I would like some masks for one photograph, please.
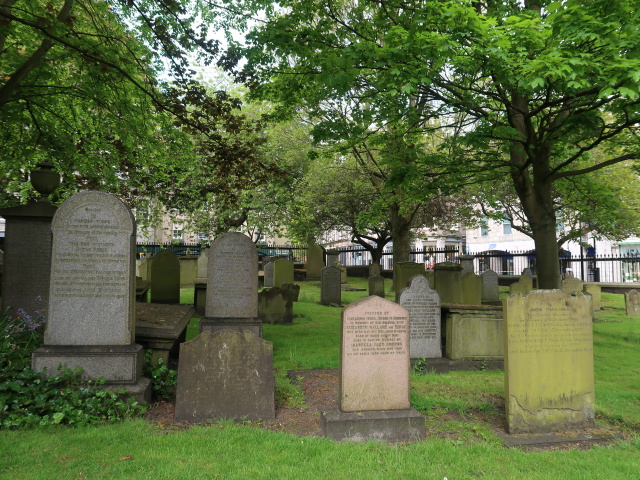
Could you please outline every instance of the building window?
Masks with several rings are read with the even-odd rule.
[[[503,222],[503,235],[508,235],[512,234],[512,226],[510,220],[506,219],[504,219]]]
[[[485,237],[489,235],[488,219],[487,218],[483,218],[481,221],[480,234],[483,237]]]
[[[183,226],[179,224],[175,224],[173,225],[172,234],[172,238],[175,240],[182,240],[183,236]]]

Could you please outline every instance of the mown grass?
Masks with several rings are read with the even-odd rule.
[[[499,371],[453,372],[446,374],[411,375],[411,403],[426,415],[428,437],[425,441],[403,445],[365,444],[338,444],[323,438],[302,438],[226,421],[183,429],[171,429],[137,420],[91,428],[47,428],[22,431],[0,431],[0,478],[25,479],[87,478],[108,479],[148,478],[159,479],[318,479],[472,479],[638,479],[640,470],[640,319],[626,316],[622,295],[603,294],[603,311],[598,313],[594,326],[594,343],[597,419],[600,425],[620,427],[625,438],[606,446],[595,446],[587,450],[574,448],[533,451],[505,448],[487,424],[500,422],[503,417],[500,405],[504,390],[504,375]],[[311,282],[302,284],[301,301],[294,305],[296,316],[292,325],[264,325],[264,338],[274,343],[274,364],[278,371],[280,396],[278,401],[302,405],[303,400],[298,388],[288,383],[284,375],[287,370],[307,368],[336,368],[338,364],[340,309],[318,305],[319,284]],[[343,303],[355,301],[366,296],[366,292],[344,292]],[[363,285],[364,280],[348,279],[351,285]]]

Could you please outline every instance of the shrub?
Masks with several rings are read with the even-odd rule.
[[[152,350],[148,349],[145,356],[144,376],[151,379],[154,398],[159,398],[170,399],[175,398],[177,386],[177,372],[169,367],[161,358],[154,364],[151,359],[152,355]]]

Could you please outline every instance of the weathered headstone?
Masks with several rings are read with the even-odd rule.
[[[625,300],[626,314],[630,316],[640,316],[640,292],[634,289],[625,292]]]
[[[521,277],[526,277],[530,280],[531,286],[532,287],[528,290],[531,290],[536,286],[537,282],[535,281],[533,273],[531,269],[527,267],[522,270]]]
[[[510,285],[510,295],[516,292],[518,292],[524,295],[533,290],[533,285],[530,275],[523,274],[516,283]]]
[[[334,304],[341,305],[341,272],[337,267],[333,266],[322,268],[321,275],[321,304],[326,305]]]
[[[116,197],[107,193],[88,191],[79,193],[65,200],[56,213],[52,221],[53,241],[48,324],[45,331],[44,346],[34,352],[32,359],[33,369],[46,371],[46,375],[56,375],[58,366],[62,364],[72,369],[81,367],[85,378],[105,378],[107,388],[123,389],[141,399],[148,400],[150,393],[150,380],[141,378],[144,355],[143,348],[135,343],[135,221],[128,207]]]
[[[435,285],[434,287],[439,294],[442,303],[455,304],[463,304],[462,277],[462,266],[456,263],[450,262],[443,262],[434,265],[435,275]]]
[[[462,292],[462,303],[468,305],[480,305],[482,302],[482,278],[472,272],[463,273],[461,280]]]
[[[293,300],[290,292],[277,287],[273,287],[268,289],[263,289],[258,295],[258,316],[263,323],[276,324],[289,324],[293,322]]]
[[[326,251],[327,261],[327,266],[335,266],[339,261],[339,257],[340,253],[339,251],[334,249],[331,249]]]
[[[595,311],[599,311],[601,308],[601,286],[594,284],[585,284],[583,288],[583,292],[591,296],[593,309]]]
[[[258,336],[262,335],[262,324],[258,318],[258,256],[257,249],[249,237],[238,232],[230,232],[220,236],[210,245],[205,316],[200,323],[200,331],[210,330],[215,331],[225,328],[230,328],[242,330],[250,330]]]
[[[502,360],[504,355],[503,317],[502,306],[476,305],[449,305],[441,312],[445,316],[446,340],[446,357],[453,360]]]
[[[294,280],[294,263],[290,260],[285,259],[281,259],[274,263],[273,280],[273,287],[281,287],[283,283],[292,283]]]
[[[270,261],[263,267],[264,275],[264,280],[263,284],[264,288],[270,288],[274,286],[274,281],[275,265],[276,261]]]
[[[393,289],[395,293],[396,304],[398,302],[401,291],[409,285],[409,280],[416,275],[425,275],[425,269],[423,264],[412,262],[399,262],[393,266]]]
[[[370,276],[368,279],[368,292],[369,296],[375,295],[384,298],[385,294],[384,277],[377,275],[379,276]]]
[[[210,249],[207,247],[201,249],[201,251],[197,261],[197,279],[204,279],[206,282],[208,268],[209,254]]]
[[[535,290],[524,296],[517,292],[504,300],[505,370],[505,396],[508,430],[511,434],[528,432],[539,433],[559,431],[575,428],[593,427],[594,421],[594,380],[592,322],[591,302],[580,292],[574,295],[558,290]]]
[[[307,262],[305,263],[306,275],[306,280],[319,280],[320,278],[322,268],[324,268],[324,252],[321,246],[314,244],[310,244],[307,249]]]
[[[399,303],[409,311],[410,319],[410,358],[414,359],[425,358],[442,358],[441,333],[441,317],[440,298],[437,292],[429,287],[428,280],[423,275],[416,275],[410,279],[409,287],[404,289],[400,294]]]
[[[381,274],[381,265],[378,263],[371,263],[369,266],[369,277],[378,276],[382,275]]]
[[[169,250],[163,250],[155,255],[152,260],[150,273],[151,277],[151,302],[155,303],[180,304],[180,263],[178,258],[174,253]]]
[[[347,270],[345,266],[343,265],[338,261],[333,265],[340,270],[340,274],[341,284],[347,284]]]
[[[580,279],[572,276],[566,276],[562,281],[562,290],[570,294],[575,291],[579,292],[583,290],[584,284]]]
[[[280,288],[284,290],[289,292],[290,295],[293,302],[295,302],[299,301],[300,285],[290,282],[286,282],[282,284]]]
[[[226,329],[213,333],[207,330],[191,341],[181,344],[176,401],[175,418],[179,421],[201,422],[213,418],[226,418],[255,420],[259,419],[270,420],[275,418],[275,384],[274,380],[272,344],[258,337],[250,331],[238,331]]]
[[[415,440],[425,437],[424,418],[409,405],[409,312],[403,307],[377,296],[371,296],[360,301],[352,303],[343,309],[341,342],[338,411],[323,412],[321,419],[322,430],[325,435],[338,440],[366,441],[371,439],[397,441]]]
[[[489,269],[481,274],[482,284],[482,302],[484,303],[497,302],[499,299],[499,289],[498,274],[492,270]]]
[[[474,263],[475,256],[473,255],[462,255],[458,258],[460,258],[460,264],[462,268],[462,276],[466,273],[475,273]]]

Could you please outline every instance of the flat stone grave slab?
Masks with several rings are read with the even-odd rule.
[[[193,307],[189,306],[143,303],[136,303],[136,341],[144,346],[153,349],[152,362],[156,362],[160,358],[167,364],[170,357],[177,358],[180,343],[186,341],[186,329],[189,322],[195,312]]]

